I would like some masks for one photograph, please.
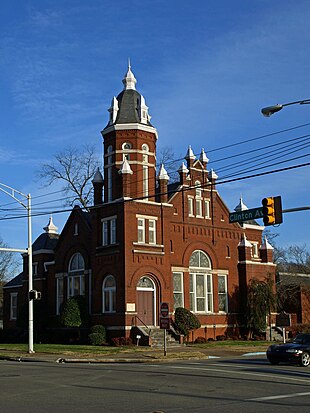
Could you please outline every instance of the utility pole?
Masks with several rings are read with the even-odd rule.
[[[30,293],[33,289],[33,277],[32,254],[32,233],[31,210],[31,194],[26,195],[19,191],[7,185],[0,183],[0,190],[12,198],[25,208],[27,211],[28,237],[28,248],[25,250],[22,249],[0,248],[0,251],[6,251],[28,253],[28,307],[29,311],[28,326],[28,353],[34,353],[33,342],[33,301],[30,297]],[[20,200],[17,196],[21,196],[27,200],[27,204],[26,202]]]

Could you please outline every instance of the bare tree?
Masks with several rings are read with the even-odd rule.
[[[174,182],[178,180],[178,174],[177,169],[180,167],[182,158],[181,156],[176,156],[174,150],[171,146],[162,146],[164,147],[159,147],[157,151],[157,170],[159,171],[160,166],[163,164],[170,178],[170,182]]]
[[[0,312],[3,304],[3,290],[2,288],[5,283],[11,278],[16,275],[17,266],[18,266],[17,262],[15,258],[14,253],[5,251],[0,251]],[[9,247],[6,245],[0,237],[0,247],[5,248]]]
[[[278,270],[282,272],[288,272],[294,274],[301,273],[306,274],[310,274],[310,253],[308,249],[306,244],[300,245],[302,246],[296,245],[292,245],[286,248],[278,248],[279,252],[278,265]]]
[[[92,186],[91,181],[99,165],[99,161],[96,155],[94,146],[86,145],[80,148],[69,147],[56,154],[51,162],[42,165],[38,173],[39,178],[44,181],[46,185],[50,185],[58,181],[64,182],[63,191],[68,196],[73,193],[74,198],[67,201],[65,205],[72,205],[77,201],[82,207],[87,208],[87,207],[91,201],[93,187]]]
[[[7,251],[0,251],[0,282],[5,282],[13,276],[14,276],[16,271],[17,265],[17,263],[13,252]],[[0,237],[0,247],[3,248],[8,248],[8,246]]]

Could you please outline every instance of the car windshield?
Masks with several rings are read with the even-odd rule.
[[[310,334],[301,334],[297,335],[293,340],[293,343],[304,344],[310,344]]]

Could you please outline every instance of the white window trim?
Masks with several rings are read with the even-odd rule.
[[[145,215],[136,214],[137,222],[137,244],[153,245],[153,246],[157,245],[157,225],[158,217]],[[154,241],[150,243],[150,232],[153,232],[154,236]],[[154,222],[154,227],[152,230],[150,227],[150,221]],[[142,235],[143,235],[141,240],[139,240],[139,231],[140,230]],[[143,221],[143,225],[139,225],[139,220]],[[148,240],[146,240],[146,235],[148,235]],[[145,232],[148,231],[148,234]]]
[[[173,271],[173,276],[174,278],[174,274],[179,274],[181,279],[181,291],[178,291],[174,290],[174,284],[173,287],[173,295],[176,294],[180,294],[181,296],[181,307],[184,307],[184,277],[183,272],[175,271]],[[173,305],[175,304],[174,302]]]
[[[116,244],[116,236],[117,226],[116,228],[117,222],[117,217],[116,215],[104,218],[101,220],[102,224],[102,245],[105,246],[112,245]]]
[[[259,249],[258,242],[251,242],[252,246],[251,252],[251,256],[254,258],[259,258]]]
[[[16,292],[12,292],[14,293],[10,293],[10,320],[16,320],[17,318],[17,307],[18,309],[17,301],[18,293]],[[13,307],[13,299],[17,300],[16,301],[15,305]],[[14,313],[15,311],[15,315]]]
[[[203,218],[202,204],[203,198],[200,197],[196,197],[195,200],[195,204],[196,218]],[[197,205],[201,206],[198,209]],[[200,213],[198,213],[198,211],[200,208]]]
[[[194,217],[194,197],[192,196],[188,196],[188,214],[190,217]]]
[[[148,166],[144,164],[143,167],[143,197],[148,197],[149,193],[149,181]]]
[[[85,295],[85,264],[84,257],[80,253],[76,253],[72,255],[72,256],[69,263],[68,273],[67,284],[67,298],[70,298],[74,296],[74,280],[79,277],[79,291],[78,295]],[[83,261],[83,267],[75,269],[76,270],[70,270],[72,261],[77,254],[79,254],[81,257]]]
[[[156,220],[154,219],[149,219],[148,221],[149,243],[151,245],[156,245]],[[152,233],[153,235],[153,239],[152,243],[150,240],[151,238],[150,234]],[[153,223],[154,226],[152,228],[150,224],[151,223]]]
[[[138,237],[137,242],[140,244],[145,244],[145,218],[139,217],[137,219],[137,223]],[[139,234],[141,234],[141,239],[139,239]]]
[[[78,275],[74,275],[74,273],[70,273],[68,274],[67,289],[67,298],[70,298],[75,296],[76,294],[74,294],[74,280],[78,278],[79,280],[79,292],[77,295],[85,295],[85,275],[83,274]]]
[[[33,276],[37,276],[38,274],[38,262],[34,262],[32,265],[33,269]]]
[[[56,315],[59,315],[60,313],[60,307],[62,303],[63,305],[64,299],[64,278],[62,277],[56,277]],[[60,300],[59,288],[59,284],[61,280],[62,282],[62,300]]]
[[[114,276],[113,275],[109,275],[103,280],[102,287],[102,313],[107,314],[116,312],[116,308],[113,308],[113,295],[114,295],[116,299],[116,281]],[[108,292],[109,296],[109,310],[105,310],[105,292]],[[105,287],[105,285],[108,279],[111,279],[109,278],[113,278],[115,285],[112,287]]]
[[[190,291],[190,294],[193,294],[194,298],[193,303],[194,303],[194,307],[191,311],[195,313],[200,314],[213,313],[214,311],[214,302],[213,289],[212,274],[208,272],[207,274],[203,271],[200,270],[196,272],[190,272],[190,276],[193,276],[193,290],[195,291]],[[196,281],[196,276],[199,275],[203,275],[204,277],[204,288],[205,294],[204,299],[205,301],[204,306],[204,310],[197,310],[197,296]],[[207,281],[209,277],[210,281],[211,290],[209,293],[208,288],[208,283]],[[208,297],[211,296],[211,308],[208,307]],[[198,297],[198,298],[202,298],[203,297]]]
[[[204,199],[205,215],[205,219],[211,219],[210,208],[210,200],[208,199]]]
[[[219,310],[219,313],[224,313],[224,314],[228,313],[228,300],[227,279],[227,275],[225,274],[218,274],[218,280],[219,278],[219,277],[223,277],[225,281],[225,292],[223,293],[219,292],[219,289],[218,292],[218,296],[226,295],[225,296],[225,310]]]

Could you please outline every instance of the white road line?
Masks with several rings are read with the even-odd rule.
[[[269,374],[267,376],[266,372],[259,374],[261,373],[255,373],[243,371],[233,370],[229,370],[217,368],[218,369],[212,368],[205,368],[190,366],[192,367],[180,366],[165,366],[166,368],[184,370],[190,370],[217,372],[221,373],[238,374],[244,376],[246,375],[259,377],[266,380],[267,379],[276,379],[277,381],[282,380],[297,382],[303,382],[309,384],[309,378],[305,379],[296,378],[287,376],[288,375],[282,375],[284,376]],[[159,365],[152,365],[155,367],[159,367]]]
[[[262,401],[273,400],[289,398],[299,397],[306,396],[310,395],[310,392],[307,392],[303,393],[296,393],[283,395],[271,396],[256,398],[248,399],[248,401]]]

